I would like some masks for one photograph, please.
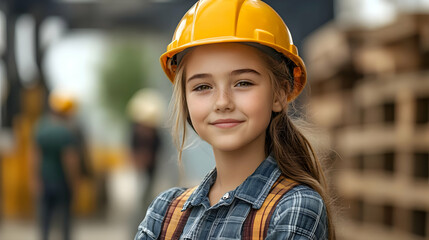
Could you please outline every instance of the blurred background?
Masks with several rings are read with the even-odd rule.
[[[0,0],[0,240],[32,240],[40,237],[39,202],[33,186],[36,136],[40,120],[47,116],[52,105],[48,98],[59,89],[68,96],[75,109],[68,119],[79,142],[79,176],[72,204],[72,239],[132,239],[149,203],[158,193],[171,187],[196,185],[214,165],[212,153],[208,145],[191,135],[194,144],[184,152],[182,175],[166,121],[172,86],[160,68],[159,57],[166,48],[181,17],[196,2],[188,0]],[[318,145],[327,152],[325,159],[331,184],[336,201],[338,238],[347,240],[368,239],[403,239],[418,240],[429,239],[429,0],[349,0],[291,1],[269,0],[269,4],[283,17],[308,68],[309,83],[296,105],[315,126]],[[54,221],[50,239],[61,239],[60,221]]]

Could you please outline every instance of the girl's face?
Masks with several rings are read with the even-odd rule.
[[[274,94],[265,63],[261,59],[259,51],[253,47],[236,43],[225,43],[201,46],[197,47],[188,54],[185,71],[185,85],[186,99],[190,117],[194,128],[201,138],[211,144],[214,150],[221,151],[229,151],[242,150],[246,148],[252,149],[256,146],[260,147],[265,145],[265,133],[270,121],[272,111],[278,112],[282,110],[281,103],[274,98]]]

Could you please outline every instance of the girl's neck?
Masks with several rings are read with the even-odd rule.
[[[219,191],[225,193],[229,191],[233,190],[241,184],[246,178],[252,174],[266,157],[265,152],[263,146],[258,148],[248,148],[235,151],[226,152],[214,150],[215,162],[216,160],[217,177],[215,183],[213,187]]]

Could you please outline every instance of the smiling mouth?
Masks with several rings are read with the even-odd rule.
[[[221,128],[231,128],[236,126],[244,122],[244,121],[237,120],[233,119],[220,119],[210,123],[210,124],[216,127]]]

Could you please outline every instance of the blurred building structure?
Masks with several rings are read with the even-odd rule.
[[[329,23],[310,36],[305,45],[306,58],[311,84],[309,102],[309,116],[317,125],[327,129],[328,136],[326,144],[337,153],[331,157],[334,170],[331,174],[331,181],[338,197],[339,217],[337,223],[338,238],[346,240],[371,239],[403,239],[418,240],[429,239],[429,15],[421,14],[403,14],[390,24],[373,28],[346,28],[338,23]]]

